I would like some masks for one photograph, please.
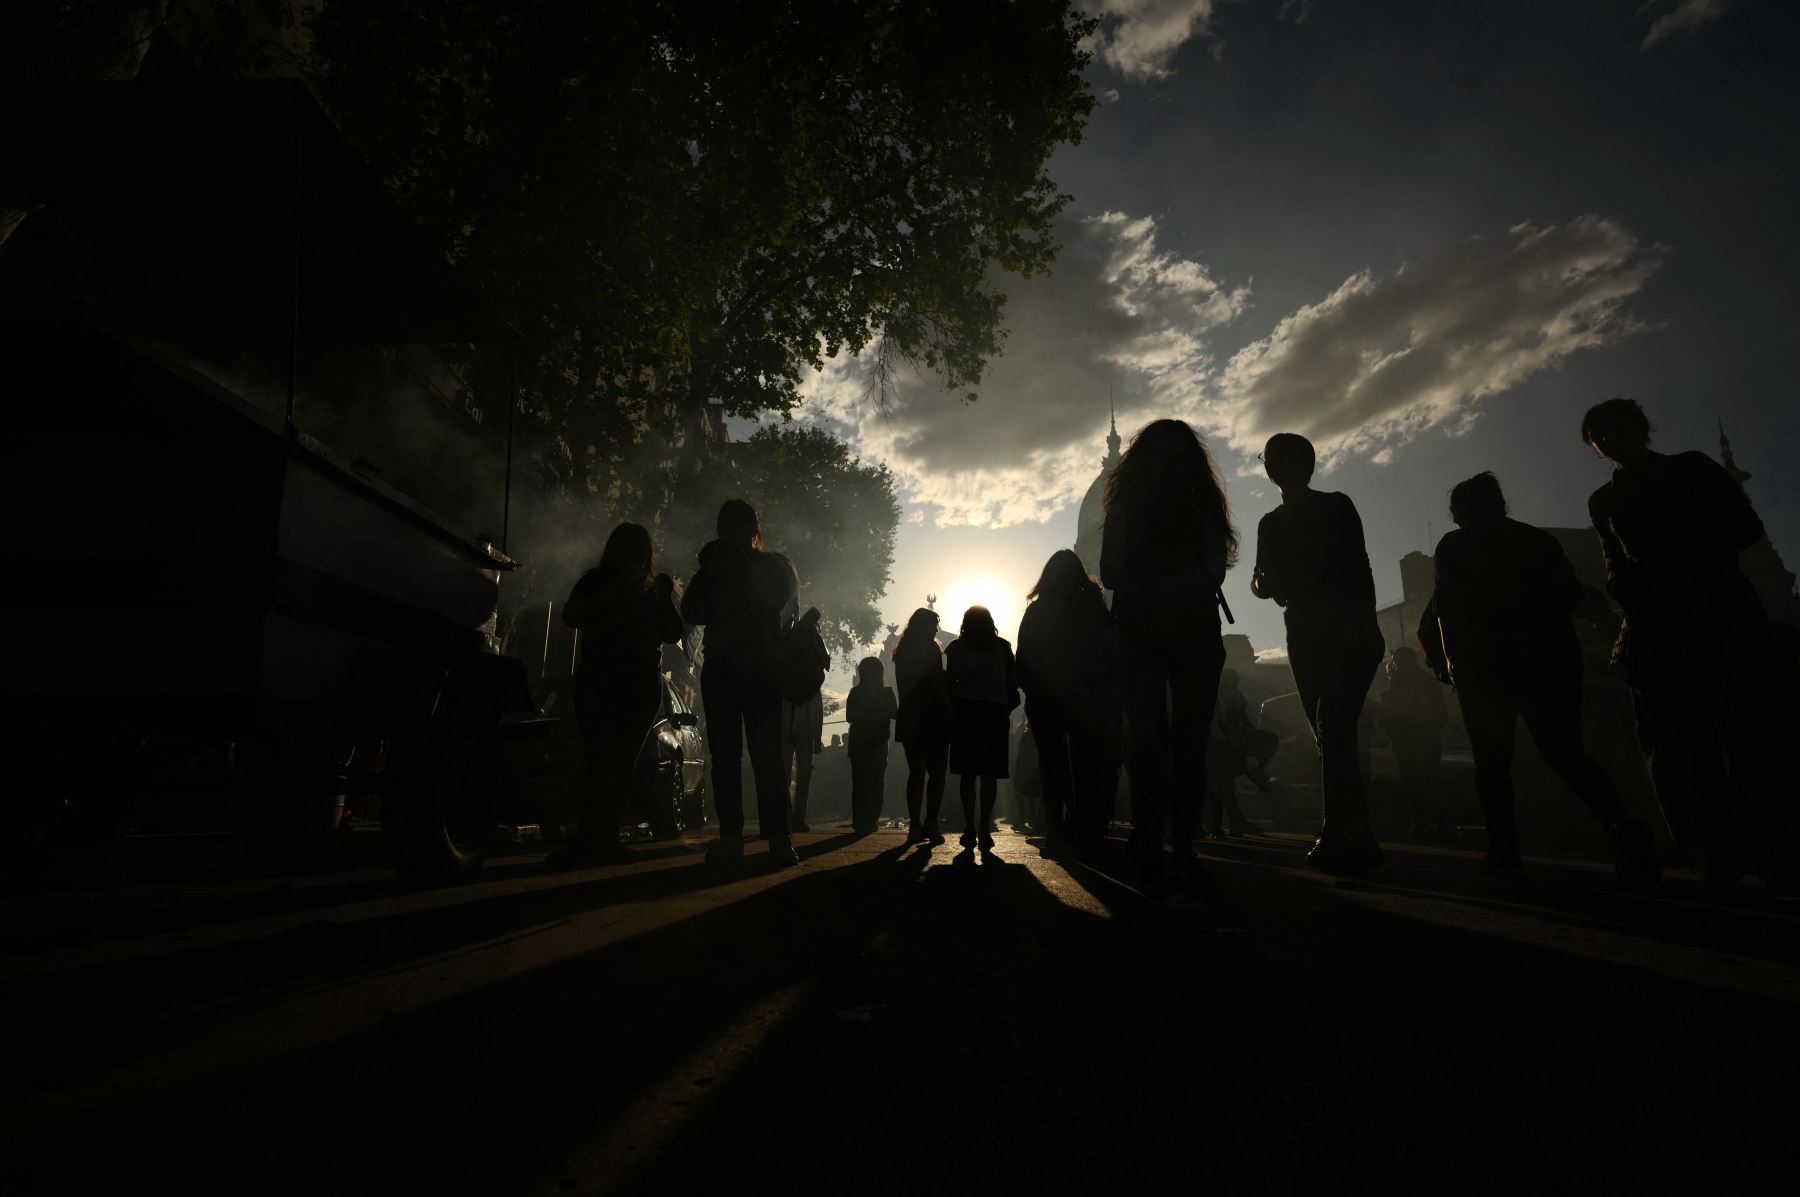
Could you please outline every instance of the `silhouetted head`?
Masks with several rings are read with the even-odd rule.
[[[1306,486],[1313,475],[1316,462],[1316,452],[1311,442],[1302,435],[1291,433],[1277,433],[1269,438],[1261,455],[1266,474],[1283,491]]]
[[[1027,597],[1031,600],[1050,595],[1063,596],[1099,595],[1099,587],[1088,574],[1078,555],[1072,549],[1062,549],[1055,552],[1047,561],[1036,583]]]
[[[1387,669],[1389,676],[1399,673],[1420,669],[1418,652],[1410,647],[1402,646],[1393,648]]]
[[[859,663],[857,668],[858,684],[878,688],[884,684],[884,668],[879,656],[865,656]]]
[[[616,526],[607,539],[598,567],[602,577],[609,581],[628,580],[650,585],[654,576],[652,539],[647,529],[637,523],[625,522]]]
[[[1183,420],[1159,419],[1145,426],[1132,439],[1121,459],[1107,477],[1102,506],[1108,512],[1123,501],[1137,518],[1155,523],[1172,521],[1186,526],[1197,509],[1224,529],[1227,564],[1235,563],[1239,543],[1224,485],[1203,440]]]
[[[1493,473],[1485,471],[1454,485],[1449,496],[1450,512],[1455,523],[1460,527],[1466,528],[1490,525],[1504,519],[1508,512],[1507,504],[1497,478]]]
[[[745,547],[761,548],[760,530],[756,513],[749,503],[740,499],[729,499],[721,506],[716,523],[716,535],[720,540]]]
[[[1611,398],[1592,407],[1584,415],[1581,426],[1582,439],[1601,456],[1616,462],[1641,454],[1650,445],[1651,425],[1637,401],[1626,398]]]
[[[939,626],[939,616],[933,609],[922,607],[915,610],[910,617],[896,644],[893,655],[895,661],[913,645],[922,642],[931,642],[935,647],[935,639]]]
[[[1225,668],[1221,674],[1221,689],[1234,690],[1240,686],[1240,676],[1237,670],[1233,668]]]
[[[962,619],[959,638],[968,641],[975,647],[985,647],[998,638],[997,628],[992,615],[988,608],[982,605],[973,605],[967,609]]]

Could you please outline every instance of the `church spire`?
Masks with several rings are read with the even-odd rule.
[[[1121,454],[1122,439],[1118,433],[1116,421],[1116,401],[1109,387],[1110,430],[1106,440],[1108,451],[1108,456],[1103,464],[1109,466],[1116,463]]]

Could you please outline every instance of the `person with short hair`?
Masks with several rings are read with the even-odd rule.
[[[712,862],[732,862],[743,858],[742,756],[747,745],[755,784],[759,823],[768,842],[770,863],[781,868],[799,863],[789,833],[787,781],[782,769],[781,697],[775,660],[783,613],[795,599],[798,584],[793,568],[781,555],[764,551],[756,512],[747,502],[733,498],[722,505],[716,523],[717,538],[701,548],[698,569],[684,593],[681,610],[689,623],[705,626],[701,686],[715,803],[721,836],[707,853]]]
[[[1660,806],[1678,845],[1706,851],[1705,880],[1718,887],[1733,884],[1750,868],[1783,885],[1794,884],[1797,864],[1792,787],[1777,754],[1784,738],[1782,695],[1773,664],[1778,657],[1765,610],[1738,562],[1738,554],[1763,540],[1763,526],[1744,491],[1721,465],[1699,451],[1666,455],[1651,449],[1651,423],[1635,400],[1614,397],[1589,409],[1581,423],[1582,440],[1612,466],[1609,480],[1590,496],[1588,507],[1606,562],[1609,594],[1625,613],[1614,652],[1632,690],[1638,733]]]
[[[1357,874],[1380,865],[1384,857],[1370,827],[1358,749],[1358,723],[1374,677],[1387,650],[1375,614],[1374,587],[1361,522],[1354,503],[1344,493],[1315,491],[1310,485],[1315,465],[1315,447],[1299,434],[1279,433],[1268,439],[1262,457],[1266,473],[1280,490],[1282,503],[1260,521],[1252,592],[1284,608],[1290,663],[1306,716],[1318,743],[1324,799],[1321,831],[1307,857],[1309,866],[1328,873]]]
[[[1583,801],[1608,834],[1619,888],[1638,893],[1654,887],[1661,875],[1649,826],[1628,814],[1611,779],[1585,750],[1582,734],[1582,661],[1572,617],[1583,590],[1559,542],[1547,532],[1511,519],[1497,478],[1484,472],[1456,485],[1449,498],[1455,525],[1435,546],[1436,587],[1421,622],[1421,646],[1436,670],[1453,682],[1475,760],[1477,790],[1490,840],[1484,864],[1491,875],[1514,879],[1521,875],[1511,769],[1517,725],[1522,719],[1546,765]]]
[[[845,704],[848,727],[848,747],[852,776],[852,825],[858,835],[872,834],[877,829],[883,807],[888,754],[887,747],[890,727],[897,713],[898,705],[894,690],[886,686],[882,662],[878,656],[868,656],[859,661],[856,684],[847,695]]]
[[[984,606],[974,604],[963,615],[959,637],[945,649],[945,675],[952,706],[949,769],[958,774],[964,825],[960,843],[988,852],[993,849],[992,822],[999,781],[1010,777],[1008,755],[1011,711],[1019,705],[1016,665],[1010,643],[999,635],[990,611]]]

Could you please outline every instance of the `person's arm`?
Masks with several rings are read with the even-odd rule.
[[[1280,547],[1276,521],[1266,517],[1258,523],[1257,549],[1251,584],[1252,593],[1256,598],[1275,601],[1278,606],[1285,606],[1287,599],[1281,588],[1279,561]]]
[[[706,553],[703,549],[699,566],[694,575],[688,582],[681,599],[680,615],[688,625],[705,625],[710,619],[710,592],[715,581],[706,564]]]
[[[679,643],[687,634],[687,626],[673,599],[673,580],[666,574],[658,574],[652,590],[647,593],[652,617],[651,624],[660,642],[666,644]]]
[[[1011,648],[1003,643],[1002,647],[1005,654],[1005,679],[1008,698],[1008,711],[1015,709],[1020,705],[1018,674],[1015,656]]]
[[[1041,619],[1041,598],[1029,604],[1020,622],[1015,660],[1018,683],[1027,693],[1036,693],[1041,683],[1035,665],[1037,646],[1037,626]]]
[[[1124,569],[1127,523],[1121,506],[1116,506],[1106,511],[1103,526],[1101,557],[1099,565],[1101,583],[1104,588],[1116,591],[1124,584],[1128,584]]]
[[[1631,606],[1641,595],[1641,574],[1639,568],[1629,557],[1623,544],[1613,527],[1607,505],[1602,497],[1607,491],[1603,488],[1591,495],[1588,503],[1590,519],[1599,539],[1607,576],[1606,592],[1623,606]]]
[[[883,687],[881,691],[881,703],[874,718],[891,720],[897,717],[898,703],[896,691],[888,687]]]
[[[1546,611],[1559,615],[1571,613],[1579,607],[1583,596],[1582,586],[1567,555],[1553,536],[1539,530],[1539,541],[1543,559],[1540,567],[1542,571],[1541,590]]]
[[[1342,512],[1339,517],[1342,522],[1340,547],[1343,554],[1344,585],[1347,593],[1359,603],[1374,609],[1376,601],[1371,564],[1367,553],[1364,529],[1353,501],[1346,495],[1340,495]]]

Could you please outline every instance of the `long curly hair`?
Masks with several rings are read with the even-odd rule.
[[[616,526],[607,539],[597,569],[607,581],[630,581],[647,588],[654,581],[653,545],[651,535],[645,527],[637,523],[623,522]]]
[[[1224,483],[1203,439],[1184,421],[1166,418],[1153,421],[1135,434],[1118,464],[1106,478],[1102,507],[1109,513],[1119,501],[1157,523],[1188,524],[1195,511],[1223,527],[1228,566],[1237,562],[1240,535],[1234,525]]]

